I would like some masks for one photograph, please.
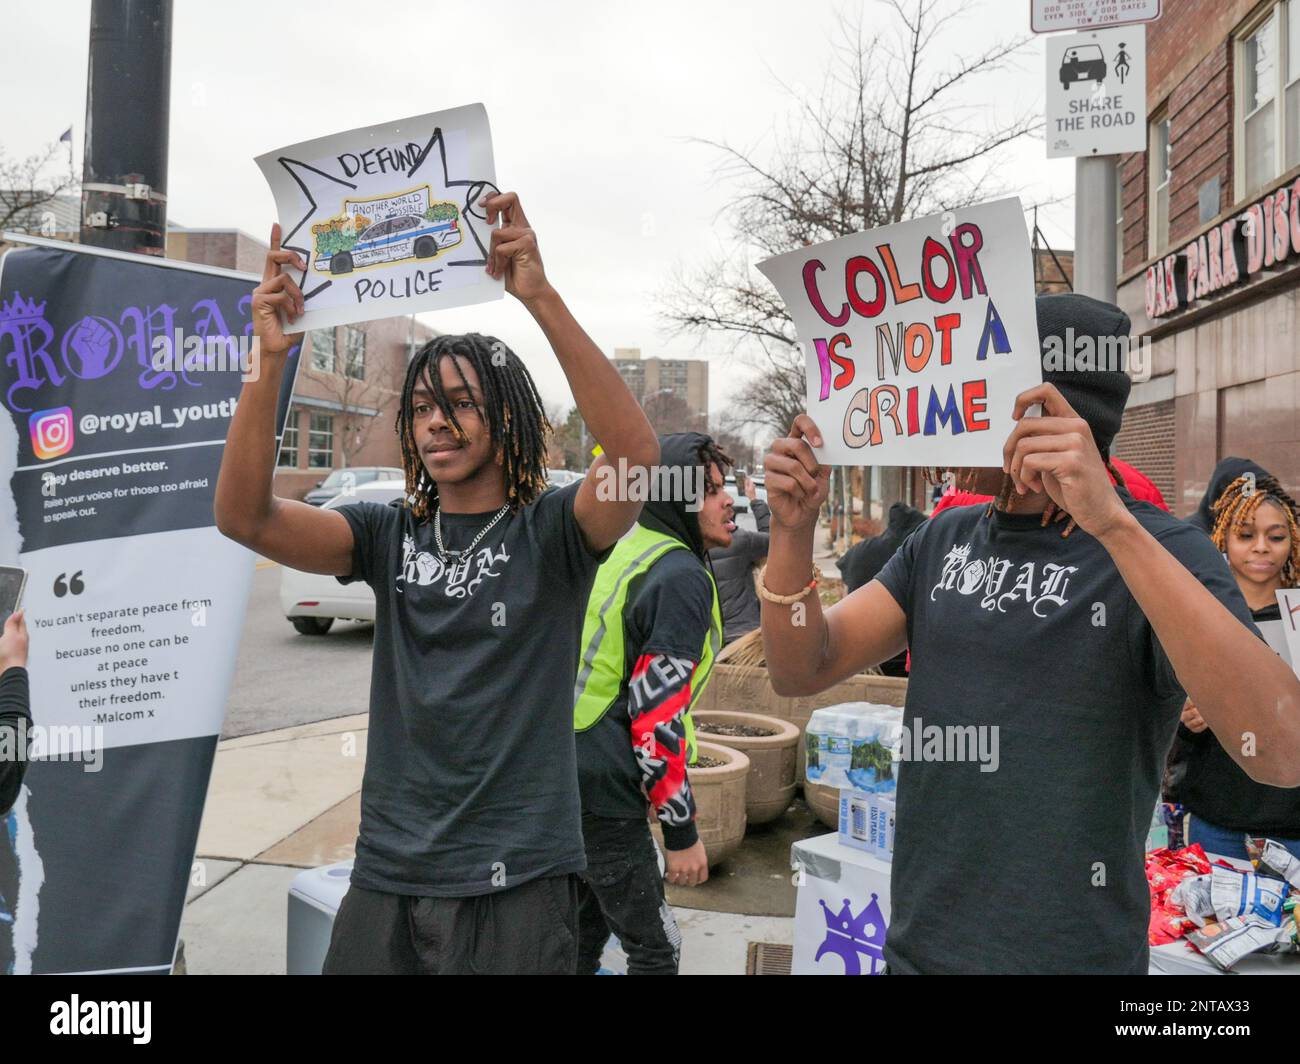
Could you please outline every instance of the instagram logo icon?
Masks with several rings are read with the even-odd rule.
[[[30,436],[35,457],[39,460],[49,460],[70,451],[74,443],[73,413],[70,407],[62,407],[33,413],[29,419]]]

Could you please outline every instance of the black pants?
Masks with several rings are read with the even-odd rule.
[[[665,899],[663,877],[659,869],[655,844],[646,819],[624,820],[583,815],[583,827],[588,866],[579,885],[578,974],[594,974],[599,968],[601,954],[612,930],[622,944],[628,958],[628,974],[677,974],[681,941],[680,931]]]
[[[335,920],[322,974],[574,974],[577,942],[577,877],[573,875],[546,876],[491,894],[461,898],[420,897],[384,893],[351,886],[343,900]]]

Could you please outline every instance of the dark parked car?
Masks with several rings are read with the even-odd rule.
[[[353,492],[359,485],[385,481],[404,481],[403,470],[392,467],[352,467],[331,472],[328,477],[305,495],[303,501],[311,505],[320,506],[339,495]]]

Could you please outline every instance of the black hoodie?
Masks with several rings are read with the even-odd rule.
[[[1230,483],[1247,472],[1251,472],[1258,478],[1268,476],[1268,472],[1251,460],[1233,457],[1226,457],[1218,463],[1210,479],[1207,490],[1196,512],[1187,518],[1187,522],[1199,528],[1208,535],[1212,532],[1214,521],[1212,510],[1213,505]]]
[[[647,528],[669,535],[687,545],[690,551],[670,550],[631,582],[621,621],[624,629],[624,678],[616,701],[596,724],[576,735],[583,815],[645,822],[648,798],[642,783],[642,772],[633,742],[629,708],[628,680],[641,657],[661,655],[698,662],[711,622],[713,587],[708,571],[697,509],[689,509],[686,497],[646,501],[638,522]],[[660,465],[681,470],[669,482],[686,487],[692,506],[702,505],[705,471],[697,453],[707,438],[695,432],[660,436]],[[694,823],[670,824],[662,817],[665,847],[675,851],[693,846],[698,837]]]
[[[687,544],[700,559],[704,560],[705,550],[697,510],[688,509],[686,500],[681,499],[653,500],[645,502],[638,522],[648,528],[666,533]],[[699,459],[699,449],[708,442],[708,437],[692,432],[660,435],[660,466],[680,471],[681,481],[673,481],[689,488],[702,488],[707,473]],[[704,499],[701,495],[693,504],[701,505]]]
[[[847,591],[851,592],[863,586],[874,578],[915,529],[926,520],[925,514],[901,501],[890,506],[887,526],[884,532],[873,538],[867,539],[849,548],[837,563]]]

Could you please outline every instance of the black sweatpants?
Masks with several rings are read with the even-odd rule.
[[[600,965],[600,958],[611,931],[618,937],[628,957],[628,974],[677,974],[682,936],[665,898],[663,876],[659,868],[656,848],[647,819],[627,820],[586,815],[582,819],[588,866],[579,885],[579,918],[578,975],[595,974]]]
[[[575,974],[577,938],[577,876],[567,874],[537,878],[492,894],[458,898],[408,896],[374,891],[351,885],[343,900],[335,920],[322,974]]]

